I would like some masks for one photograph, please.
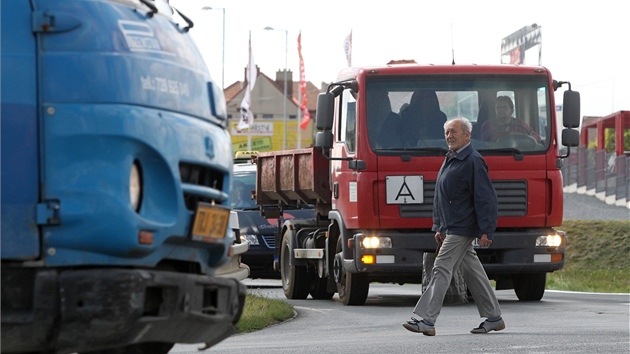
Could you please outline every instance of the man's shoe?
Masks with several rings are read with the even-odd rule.
[[[505,329],[505,324],[502,318],[501,320],[493,322],[487,321],[487,320],[483,322],[479,325],[479,327],[472,329],[470,332],[474,334],[485,334],[491,331],[500,331],[504,329]]]
[[[434,326],[430,326],[421,321],[419,321],[416,319],[412,317],[411,320],[403,324],[403,327],[408,330],[412,332],[421,333],[427,336],[435,336],[436,331],[435,330]]]

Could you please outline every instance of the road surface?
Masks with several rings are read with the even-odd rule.
[[[285,300],[293,305],[297,313],[295,318],[253,333],[234,335],[208,350],[207,353],[261,354],[294,353],[304,354],[343,353],[379,354],[390,353],[416,353],[420,352],[443,353],[625,353],[630,352],[630,335],[629,294],[599,294],[547,291],[541,302],[519,302],[511,289],[496,291],[507,327],[504,331],[481,335],[473,335],[468,332],[481,322],[474,303],[444,307],[436,324],[436,337],[428,337],[405,330],[401,324],[408,319],[421,291],[421,285],[371,284],[368,300],[364,306],[344,306],[336,296],[331,300]],[[279,280],[247,280],[248,285],[263,296],[284,299]],[[171,354],[196,354],[199,345],[180,345],[171,350]]]

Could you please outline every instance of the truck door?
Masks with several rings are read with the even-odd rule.
[[[36,221],[36,211],[39,193],[39,155],[37,97],[37,81],[36,40],[31,27],[31,9],[29,1],[11,1],[2,3],[1,28],[1,78],[2,82],[1,99],[1,224],[1,252],[2,260],[25,260],[37,258],[40,252],[39,230]]]

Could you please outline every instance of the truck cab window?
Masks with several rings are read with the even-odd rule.
[[[472,78],[463,77],[457,80],[430,78],[422,78],[399,81],[387,78],[380,78],[366,84],[365,102],[366,120],[370,145],[375,152],[389,155],[398,153],[407,154],[411,151],[418,151],[418,154],[440,154],[442,148],[446,148],[443,133],[443,124],[448,120],[461,116],[465,117],[473,123],[472,144],[483,153],[503,154],[515,151],[530,154],[536,153],[541,154],[547,151],[549,143],[545,138],[550,128],[547,123],[548,111],[548,84],[536,78],[520,79],[503,77],[499,79],[488,76]]]
[[[356,100],[350,92],[351,91],[347,90],[343,92],[342,98],[340,126],[340,133],[341,131],[340,141],[344,141],[349,152],[355,152],[356,144]]]
[[[379,86],[372,87],[368,86],[366,96],[366,102],[368,138],[373,149],[381,149],[398,148],[402,147],[402,143],[397,137],[398,131],[401,127],[400,115],[393,111],[392,94],[394,93],[389,91],[389,87]],[[403,108],[402,103],[396,107],[402,111]]]

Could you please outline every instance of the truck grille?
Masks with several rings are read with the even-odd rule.
[[[498,201],[498,213],[499,217],[514,217],[525,216],[527,213],[527,182],[524,180],[520,181],[496,181],[492,183],[497,193]]]
[[[224,173],[207,166],[184,162],[180,162],[179,167],[180,177],[182,184],[189,186],[203,187],[199,189],[184,188],[184,198],[187,209],[193,211],[196,209],[198,202],[210,202],[214,201],[220,204],[224,201],[222,194],[223,189]]]
[[[525,216],[527,213],[527,182],[523,180],[512,180],[508,181],[493,181],[492,183],[496,191],[498,200],[498,213],[499,217],[514,217]],[[435,189],[435,181],[424,181],[424,204],[403,204],[399,205],[400,216],[404,218],[432,218],[432,207]]]

